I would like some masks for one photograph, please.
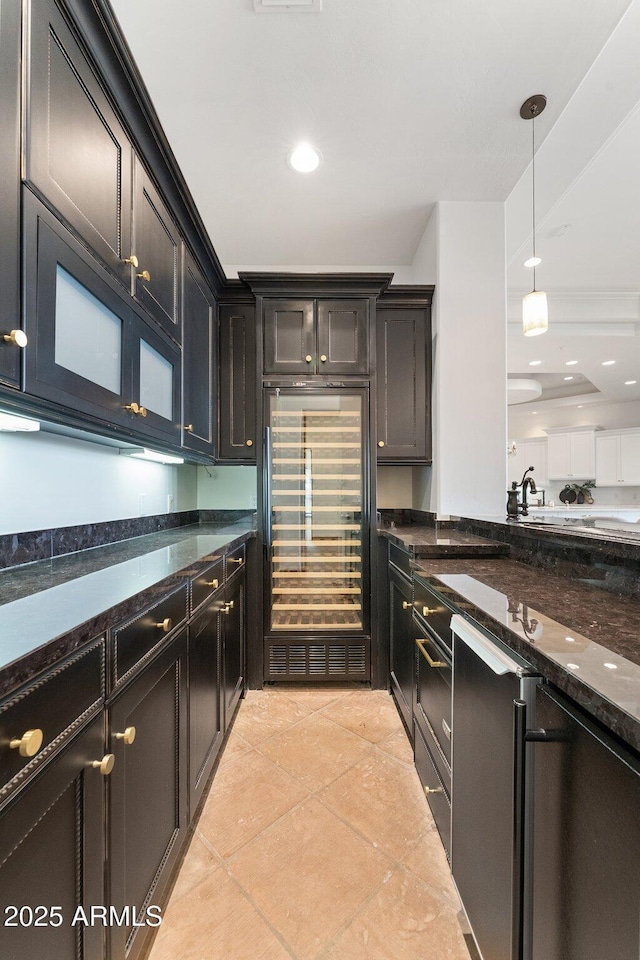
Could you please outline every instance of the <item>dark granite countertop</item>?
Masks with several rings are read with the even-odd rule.
[[[444,586],[447,594],[455,604],[522,656],[559,688],[636,749],[640,751],[640,603],[631,597],[616,596],[595,585],[555,575],[508,558],[464,560],[423,560],[415,572],[417,576],[424,575],[436,588]]]
[[[398,525],[383,524],[378,529],[378,533],[409,552],[417,558],[456,556],[464,557],[503,556],[509,553],[509,544],[494,541],[469,533],[453,529],[438,529],[433,525],[414,524]]]
[[[149,604],[173,586],[192,576],[218,556],[253,536],[252,522],[244,520],[231,524],[204,524],[168,530],[50,560],[37,562],[0,573],[0,696],[4,695],[117,622]]]

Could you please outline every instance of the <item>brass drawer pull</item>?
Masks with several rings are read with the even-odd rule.
[[[442,793],[444,789],[440,786],[435,788],[428,787],[424,787],[425,796],[426,795]]]
[[[103,776],[107,776],[112,772],[115,762],[115,754],[105,754],[101,760],[95,760],[91,762],[91,766],[99,771]]]
[[[189,433],[193,432],[194,428],[193,424],[188,424],[184,426],[184,430]]]
[[[412,608],[413,604],[410,602],[406,601],[402,601],[402,608],[405,610]]]
[[[228,560],[229,563],[236,563],[240,565],[244,562],[242,557],[238,558],[229,557]]]
[[[449,666],[447,662],[433,660],[425,649],[424,645],[426,641],[420,638],[415,641],[420,651],[431,667],[436,668],[445,668]]]
[[[171,618],[167,617],[161,622],[155,624],[156,627],[162,629],[164,633],[170,632],[173,626]]]
[[[43,742],[43,731],[37,727],[26,731],[20,738],[15,738],[11,740],[9,745],[11,749],[17,749],[21,757],[32,757],[37,754],[41,747]]]
[[[26,334],[21,329],[13,329],[7,334],[3,334],[3,340],[16,346],[23,348],[27,345],[28,340]]]
[[[123,732],[119,732],[115,734],[115,739],[123,741],[125,745],[131,745],[135,741],[136,735],[136,730],[135,726],[127,726]]]
[[[217,589],[219,585],[219,580],[215,577],[213,580],[209,582],[205,582],[205,586],[215,589]]]
[[[144,418],[146,418],[148,410],[143,406],[141,406],[135,401],[125,406],[125,409],[128,410],[134,414],[142,416]]]

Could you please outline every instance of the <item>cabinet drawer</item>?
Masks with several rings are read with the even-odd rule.
[[[414,611],[419,620],[424,622],[451,655],[452,648],[451,631],[451,619],[454,612],[448,605],[419,578],[414,579]]]
[[[237,570],[242,568],[246,561],[246,546],[244,543],[225,556],[225,579],[229,579]]]
[[[139,661],[163,641],[165,637],[187,618],[187,584],[185,583],[153,606],[112,631],[112,683],[114,687],[118,685]]]
[[[412,555],[408,552],[400,548],[391,542],[389,545],[389,561],[400,570],[408,577],[411,577],[411,563]]]
[[[102,638],[13,694],[0,707],[0,797],[19,783],[33,767],[54,751],[66,732],[70,732],[103,700],[105,689],[105,644]],[[28,731],[34,734],[29,738],[24,738]]]
[[[191,608],[193,612],[218,589],[223,585],[224,577],[224,564],[223,557],[219,556],[213,563],[203,570],[199,576],[193,579],[191,583],[192,597],[192,603]]]
[[[415,766],[425,791],[427,800],[432,813],[448,858],[450,858],[451,834],[451,803],[449,795],[438,773],[427,745],[419,728],[415,729]]]
[[[423,734],[427,739],[431,736],[436,742],[433,746],[432,752],[441,777],[450,780],[451,754],[452,698],[452,672],[451,661],[442,648],[427,632],[420,630],[420,636],[416,635],[416,647],[418,652],[417,665],[416,700],[414,708],[415,722],[421,726]]]

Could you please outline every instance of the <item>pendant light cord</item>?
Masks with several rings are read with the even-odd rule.
[[[535,182],[535,112],[532,116],[532,234],[533,258],[536,259],[536,224],[535,207],[536,203]],[[533,270],[533,290],[535,293],[536,287],[536,268],[534,263]]]

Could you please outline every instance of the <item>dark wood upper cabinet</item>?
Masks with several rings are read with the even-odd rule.
[[[368,374],[368,306],[366,300],[347,299],[341,300],[277,300],[265,299],[263,310],[264,334],[264,371],[265,375],[290,374],[310,375],[314,374],[363,375]]]
[[[0,345],[0,383],[12,386],[20,386],[21,349],[18,340],[4,340],[4,336],[20,328],[20,253],[19,230],[20,190],[20,129],[19,114],[20,92],[20,4],[12,0],[0,0],[0,230],[2,238],[0,245]]]
[[[220,305],[220,346],[219,459],[254,463],[256,458],[256,350],[255,307],[252,302]]]
[[[131,266],[123,261],[131,256],[131,206],[132,150],[128,139],[91,65],[54,0],[39,0],[31,5],[29,30],[27,130],[26,145],[26,180],[46,199],[121,281],[129,285]]]
[[[377,458],[379,462],[398,463],[431,463],[431,343],[429,306],[381,306],[377,307],[377,431],[378,441]]]
[[[100,925],[71,925],[77,908],[108,903],[104,897],[105,817],[105,778],[91,763],[104,757],[104,725],[101,713],[24,787],[12,802],[6,803],[0,816],[0,912],[4,921],[0,925],[0,955],[4,958],[46,957],[50,960],[66,960],[77,957],[83,960],[102,960],[105,956],[105,929]],[[49,914],[42,925],[16,922],[16,926],[7,926],[9,905],[32,907],[34,920],[36,909],[58,907],[63,919],[61,924]]]
[[[315,373],[316,361],[316,340],[314,300],[264,300],[264,373],[268,375],[310,374]]]
[[[183,446],[191,450],[210,455],[214,454],[215,426],[215,409],[214,372],[216,368],[214,345],[215,298],[191,255],[185,250],[183,273],[183,323],[184,335],[182,359],[183,369]]]
[[[366,300],[317,300],[317,372],[321,374],[354,375],[366,375],[368,371],[368,305]]]
[[[180,319],[180,280],[181,240],[179,232],[166,206],[138,158],[134,162],[134,183],[132,237],[132,258],[135,262],[131,264],[132,290],[136,299],[171,337],[179,342],[182,334]]]

